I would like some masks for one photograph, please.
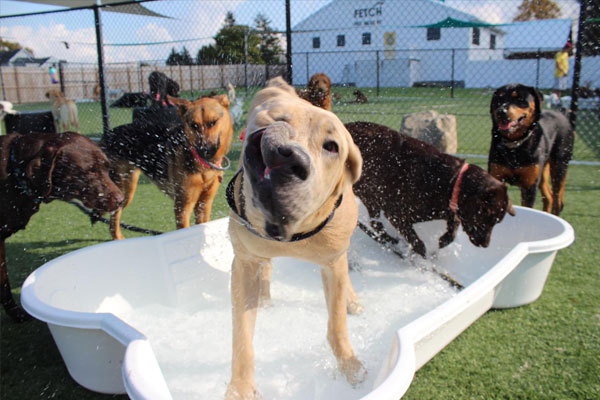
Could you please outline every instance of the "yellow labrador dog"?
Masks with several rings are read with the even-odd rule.
[[[247,132],[240,160],[240,169],[230,183],[227,192],[231,212],[229,231],[235,255],[232,267],[231,291],[233,311],[232,377],[226,395],[227,399],[255,399],[259,396],[255,388],[253,338],[258,304],[270,300],[271,258],[282,256],[294,257],[320,265],[328,313],[327,339],[337,360],[339,369],[350,383],[357,384],[365,378],[366,370],[353,352],[347,331],[346,312],[357,313],[362,310],[348,276],[347,251],[352,233],[357,223],[357,206],[351,186],[359,179],[362,167],[362,159],[359,150],[341,121],[332,113],[316,107],[298,97],[294,89],[279,77],[271,80],[265,89],[258,92],[249,110]]]
[[[73,100],[66,99],[61,91],[56,89],[51,89],[46,94],[46,96],[50,101],[52,108],[52,115],[53,115],[56,132],[60,134],[60,128],[62,128],[64,132],[70,130],[72,125],[74,132],[79,132],[78,110],[76,105]]]

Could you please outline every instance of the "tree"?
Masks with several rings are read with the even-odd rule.
[[[271,22],[264,14],[260,13],[255,18],[256,31],[260,40],[259,49],[260,57],[265,64],[276,64],[280,63],[280,57],[283,53],[279,39],[270,27]]]
[[[561,14],[561,8],[552,0],[523,0],[521,4],[518,8],[519,12],[513,21],[523,21],[547,19],[552,19],[559,18]]]
[[[194,64],[194,61],[186,47],[184,46],[181,52],[176,51],[174,47],[173,47],[169,56],[166,61],[166,65],[190,65]]]
[[[202,46],[197,55],[197,62],[200,64],[239,64],[245,62],[245,48],[247,43],[248,57],[248,62],[253,64],[262,63],[259,48],[260,40],[259,36],[255,33],[247,25],[236,25],[233,13],[228,12],[223,26],[214,38],[215,42],[213,45]]]
[[[23,48],[19,43],[6,40],[0,38],[0,51],[11,51],[18,50]],[[33,50],[29,48],[25,48],[25,51],[26,50],[33,55],[34,54]]]

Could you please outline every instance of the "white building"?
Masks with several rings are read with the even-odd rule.
[[[372,87],[376,85],[378,75],[381,86],[411,86],[416,82],[465,81],[466,63],[470,61],[503,59],[504,31],[487,24],[473,16],[447,6],[438,0],[335,0],[293,27],[292,44],[293,82],[302,86],[313,73],[326,72],[334,83]]]

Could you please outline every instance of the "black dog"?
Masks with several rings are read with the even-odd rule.
[[[120,98],[115,101],[109,106],[115,108],[125,108],[142,107],[146,107],[149,97],[148,93],[138,92],[128,93],[123,94]]]
[[[352,188],[368,211],[371,227],[376,230],[377,241],[396,244],[398,240],[386,234],[383,225],[378,219],[382,213],[410,244],[415,252],[425,258],[427,249],[412,226],[416,223],[440,219],[447,222],[447,231],[439,240],[439,247],[443,248],[454,240],[458,226],[462,225],[472,244],[486,248],[489,244],[493,227],[503,219],[506,213],[514,215],[506,186],[478,166],[468,164],[463,160],[441,152],[429,144],[402,134],[387,127],[369,122],[353,122],[345,125],[363,156],[363,171],[360,179]]]
[[[492,98],[490,109],[493,124],[491,144],[488,163],[488,170],[495,178],[521,188],[521,205],[533,208],[535,202],[537,187],[541,190],[543,198],[543,210],[558,215],[562,211],[564,204],[563,200],[568,166],[572,156],[574,137],[572,126],[566,116],[560,112],[548,110],[542,111],[543,97],[537,89],[520,84],[509,84],[496,90]]]
[[[174,97],[177,97],[180,90],[179,84],[163,73],[154,70],[149,77],[150,93],[154,104],[158,104],[164,106],[171,104],[168,100],[167,95]]]

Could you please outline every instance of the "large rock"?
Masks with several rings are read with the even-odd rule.
[[[399,132],[433,145],[441,151],[447,153],[457,153],[457,131],[456,116],[447,114],[441,115],[437,112],[432,110],[422,112],[409,114],[403,117],[402,124]]]

